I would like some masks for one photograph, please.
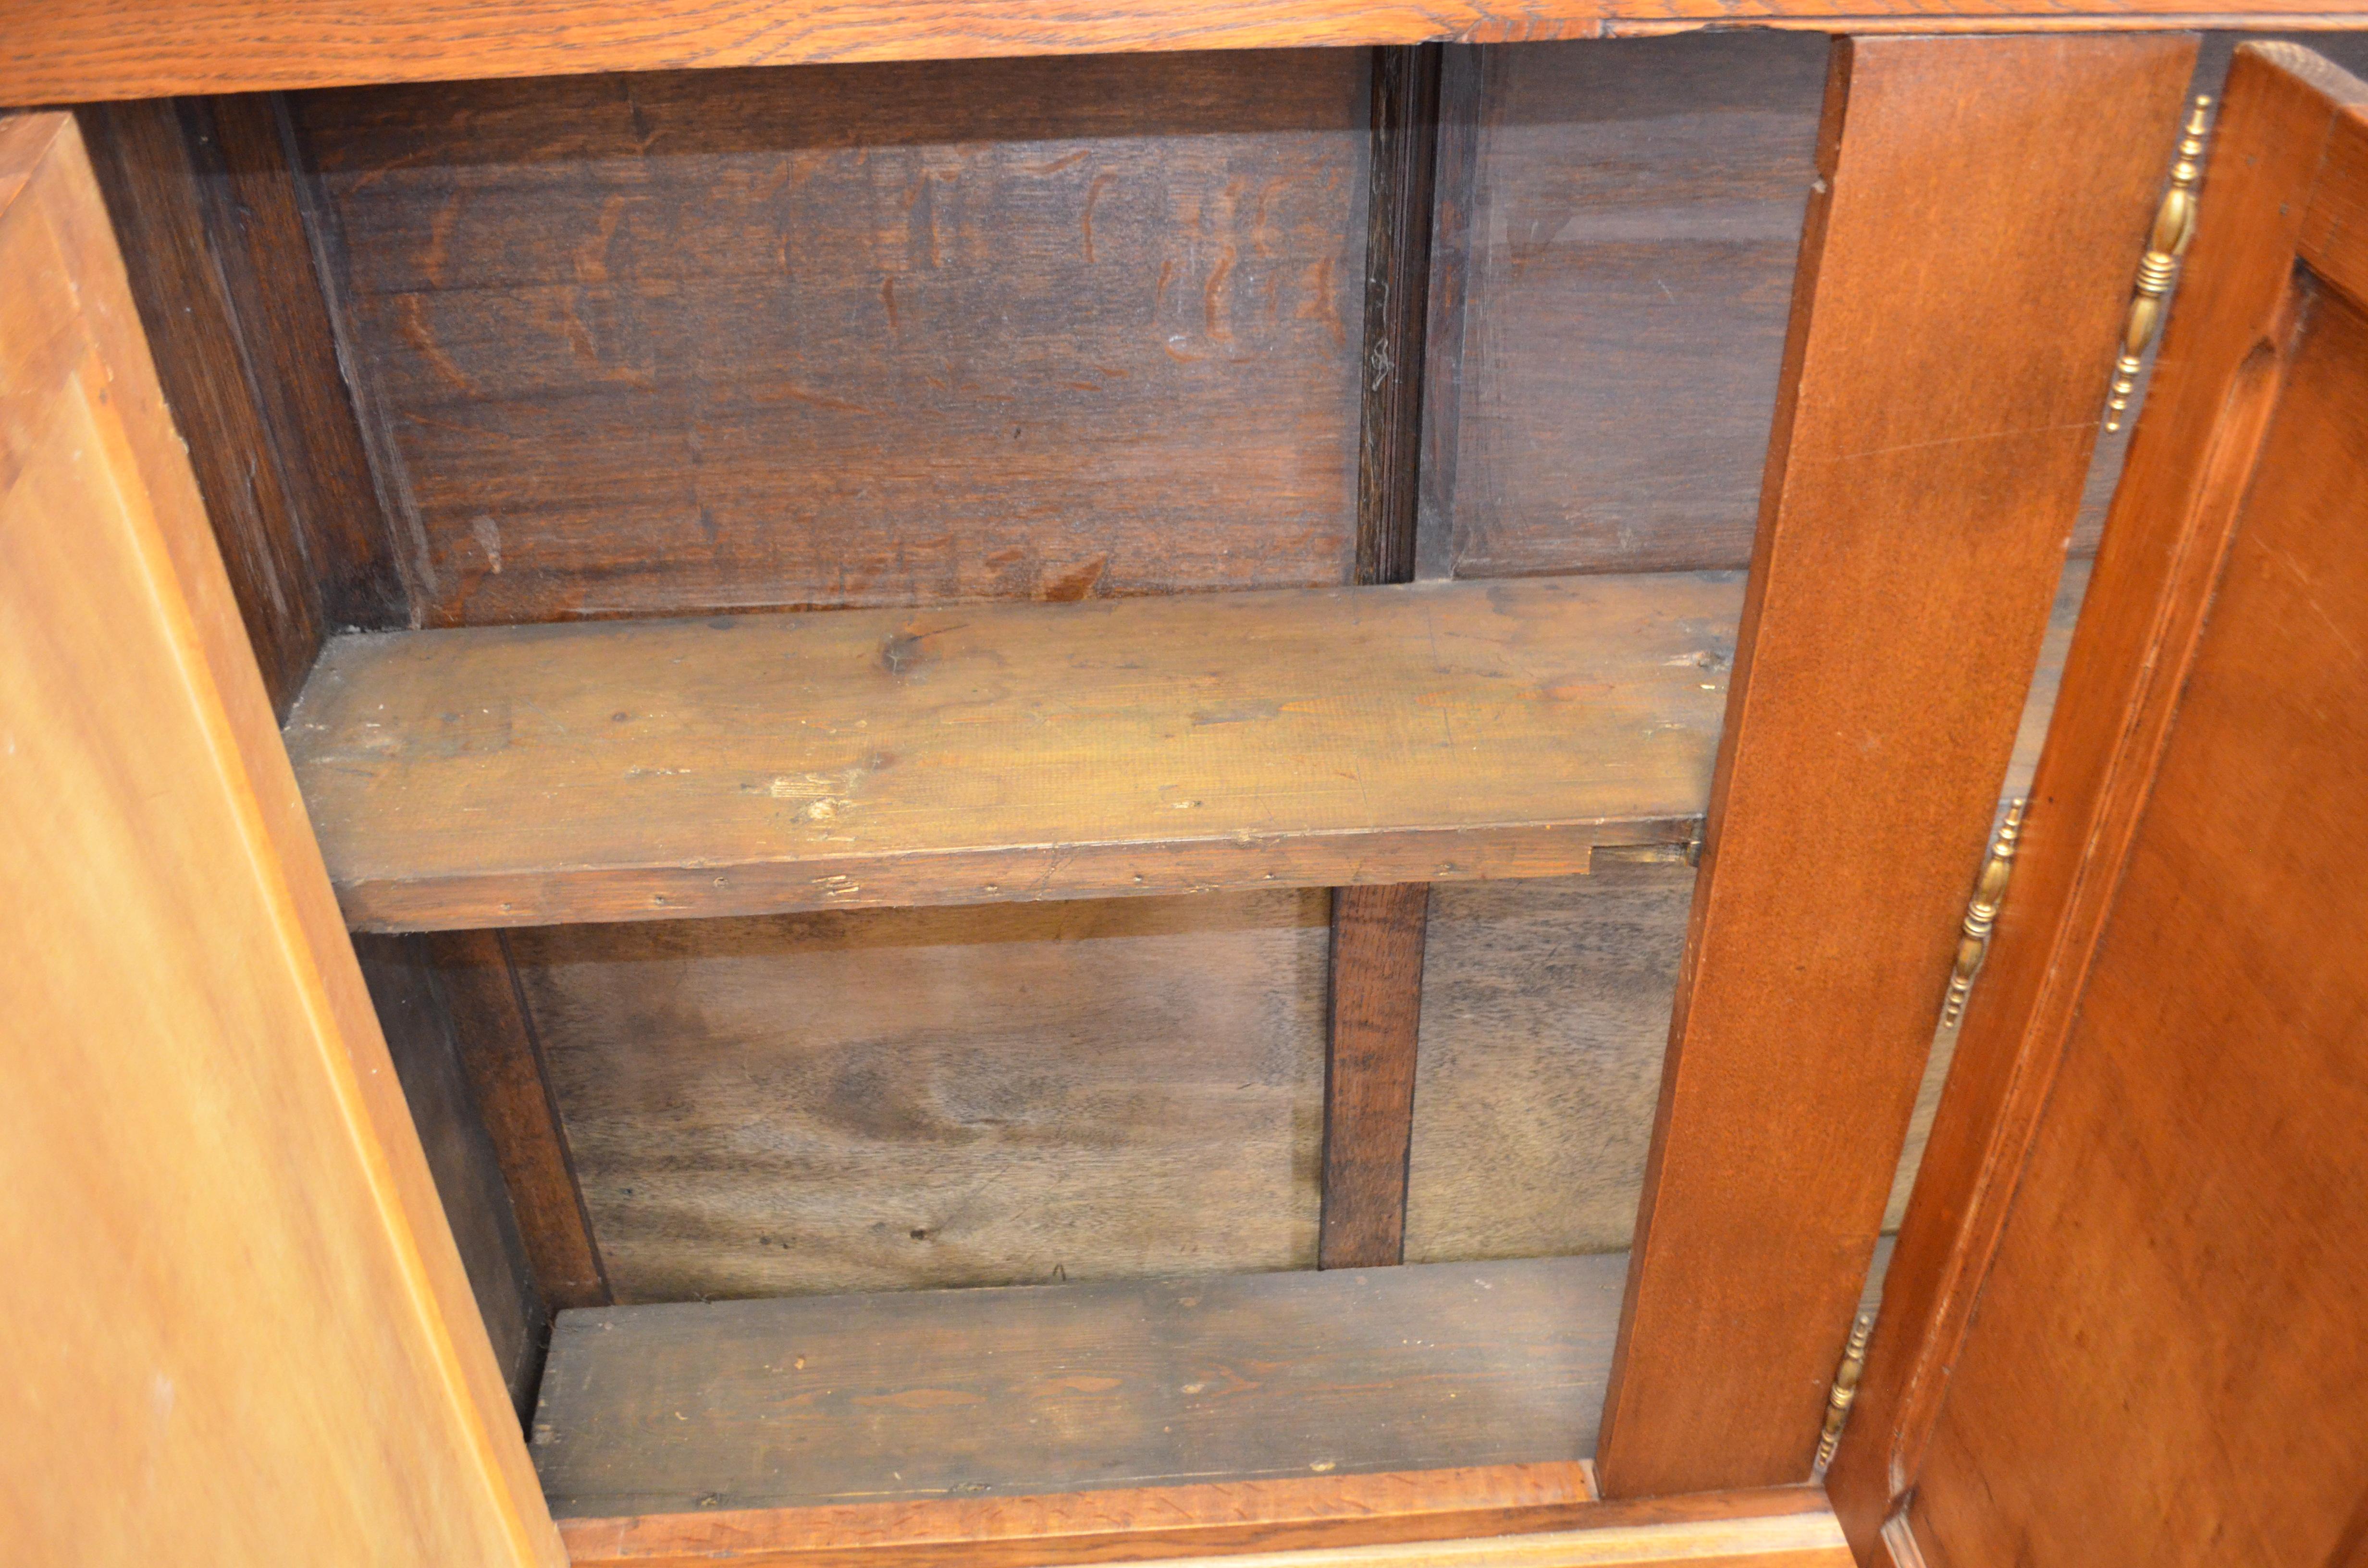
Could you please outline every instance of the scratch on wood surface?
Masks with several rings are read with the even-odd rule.
[[[1090,266],[1096,261],[1093,230],[1093,219],[1095,207],[1103,189],[1115,181],[1115,176],[1101,174],[1094,176],[1088,187],[1082,210],[1081,222],[1085,261]],[[1164,290],[1166,276],[1164,267],[1161,281]]]

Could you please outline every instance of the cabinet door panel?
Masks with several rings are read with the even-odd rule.
[[[2368,1188],[2358,1169],[2368,1118],[2368,253],[2353,192],[2368,189],[2368,87],[2290,46],[2248,46],[2233,71],[2188,278],[2093,579],[2028,816],[2019,872],[1901,1242],[1864,1395],[1832,1484],[1862,1552],[1939,1564],[2152,1565],[2238,1562],[2351,1568],[2368,1538]]]
[[[8,842],[0,872],[0,1187],[10,1387],[0,1428],[0,1505],[14,1561],[42,1563],[141,1562],[513,1564],[563,1562],[308,828],[185,456],[165,415],[78,136],[65,116],[0,120],[0,815]]]

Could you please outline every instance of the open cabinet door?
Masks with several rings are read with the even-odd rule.
[[[183,450],[165,407],[74,122],[54,114],[0,119],[0,1312],[8,1364],[0,1432],[0,1556],[31,1563],[511,1564],[563,1561],[345,934]]]
[[[2202,191],[2200,225],[2156,383],[2104,540],[2027,817],[2021,856],[1894,1265],[1860,1405],[1829,1482],[1862,1560],[1964,1565],[2254,1563],[2351,1568],[2368,1560],[2368,88],[2301,50],[2269,44],[2239,51]]]

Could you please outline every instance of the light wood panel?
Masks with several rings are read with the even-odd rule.
[[[1326,897],[1314,890],[1161,900],[1088,901],[974,909],[836,912],[778,918],[524,930],[510,935],[609,1277],[621,1301],[1129,1278],[1186,1271],[1305,1268],[1315,1266],[1323,1122]]]
[[[2356,1179],[2360,1129],[2368,1123],[2368,1064],[2359,1049],[2368,994],[2351,937],[2368,917],[2368,842],[2354,804],[2368,770],[2367,558],[2360,453],[2368,449],[2368,312],[2331,295],[2303,304],[2309,316],[2182,682],[2178,710],[2094,949],[2079,1006],[1924,1458],[1911,1519],[1938,1568],[1993,1562],[2126,1565],[2243,1561],[2347,1563],[2368,1546],[2368,1193]],[[2140,1437],[2116,1452],[2100,1451],[2100,1429]],[[2368,179],[2368,135],[2349,152]]]
[[[2170,1562],[2221,1540],[2241,1554],[2343,1561],[2342,1483],[2359,1471],[2312,1437],[2357,1429],[2357,1414],[2320,1415],[2368,1388],[2346,1349],[2327,1350],[2327,1312],[2361,1313],[2356,1270],[2314,1268],[2305,1291],[2282,1282],[2295,1256],[2342,1257],[2315,1229],[2357,1227],[2348,1186],[2313,1176],[2320,1116],[2340,1117],[2359,1085],[2324,1059],[2351,966],[2312,957],[2319,933],[2340,928],[2348,829],[2320,792],[2350,767],[2350,707],[2328,691],[2357,677],[2353,651],[2298,652],[2295,642],[2343,633],[2345,558],[2364,324],[2351,306],[2321,300],[2292,372],[2299,316],[2312,302],[2294,261],[2343,166],[2368,167],[2360,119],[2368,87],[2291,48],[2240,51],[2205,175],[2203,221],[2067,667],[2016,877],[1901,1238],[1885,1318],[1831,1483],[1849,1529],[1868,1550],[1906,1531],[1955,1558],[2002,1529],[2020,1533],[2035,1562],[2135,1550]],[[2029,1258],[2036,1227],[2055,1222],[2063,1233],[2036,1335],[2029,1275],[2009,1278],[1996,1306],[2030,1370],[2001,1378],[1992,1340],[1961,1426],[1951,1390],[1966,1386],[1966,1335],[1992,1259]],[[2106,1418],[2073,1409],[2102,1399],[2163,1437],[2121,1452],[2106,1474],[2093,1447],[2066,1442]],[[2215,1464],[2184,1494],[2161,1477],[2182,1453],[2269,1444],[2274,1458]],[[2065,1209],[2067,1160],[2107,1216],[2143,1181],[2142,1212],[2125,1221]],[[1992,1523],[1966,1516],[1964,1483],[1987,1470],[2011,1505]],[[1980,1431],[2004,1401],[2021,1401],[2010,1463]],[[1937,1510],[1903,1524],[1894,1507],[1930,1473],[1940,1488]],[[2245,837],[2238,854],[2197,825],[2198,792]],[[2245,1415],[2251,1397],[2210,1371],[2232,1354],[2246,1366],[2241,1385],[2282,1404]],[[2242,1060],[2241,1082],[2214,1083],[2210,1062]],[[2069,1547],[2063,1498],[2078,1495],[2079,1546]],[[2143,1370],[2128,1370],[2131,1333],[2144,1334]],[[2318,1544],[2271,1544],[2277,1532],[2317,1533]],[[2257,1484],[2285,1489],[2275,1502],[2237,1494]],[[2226,984],[2232,945],[2245,980]]]
[[[954,1562],[984,1568],[1110,1561],[1157,1560],[1311,1568],[1332,1563],[1585,1564],[1678,1561],[1845,1568],[1849,1556],[1821,1493],[1806,1487],[1612,1504],[1587,1500],[1583,1465],[1534,1464],[1278,1482],[1221,1483],[1025,1498],[568,1521],[564,1527],[579,1568],[599,1563],[675,1568],[722,1562],[789,1568],[907,1568]]]
[[[318,176],[332,277],[422,624],[448,625],[1017,597],[1056,600],[1194,589],[1326,585],[1347,579],[1355,543],[1370,137],[1367,54],[1333,52],[1004,62],[491,82],[304,97],[294,110]]]
[[[1079,1489],[1582,1460],[1591,1446],[1622,1272],[1615,1257],[1217,1277],[1156,1281],[615,1308],[560,1314],[536,1422],[533,1451],[555,1512],[569,1517],[1049,1493]]]
[[[794,1564],[815,1568],[860,1562],[872,1568],[908,1568],[959,1563],[967,1568],[1034,1568],[1041,1564],[1310,1549],[1380,1540],[1421,1540],[1593,1523],[1606,1509],[1594,1500],[1585,1462],[1557,1461],[1462,1469],[1121,1488],[1016,1498],[964,1498],[566,1520],[562,1526],[575,1568],[595,1564]],[[1763,1495],[1746,1506],[1768,1507],[1780,1500]]]
[[[2198,26],[2360,27],[2360,10],[2296,11],[2287,0],[2227,0],[2207,10],[2176,0],[2099,0],[2075,10],[2028,0],[1968,0],[1950,11],[1907,0],[1441,0],[1415,8],[1353,0],[1227,0],[1216,5],[1137,0],[1082,11],[1037,0],[866,0],[855,5],[799,0],[753,6],[728,0],[664,0],[620,14],[575,0],[438,0],[404,6],[386,0],[222,0],[199,8],[181,0],[142,0],[135,17],[106,0],[74,0],[44,13],[44,29],[0,56],[0,101],[39,102],[384,82],[804,62],[1445,41],[1479,43],[1677,31],[1723,25],[1907,33],[2115,29]]]
[[[1415,1545],[1349,1546],[1316,1551],[1179,1560],[1188,1568],[1222,1563],[1231,1568],[1573,1568],[1680,1562],[1718,1563],[1752,1568],[1850,1568],[1849,1551],[1830,1516],[1801,1516],[1510,1536]]]
[[[1733,688],[1677,998],[1600,1464],[1608,1495],[1790,1482],[1804,1477],[1879,1226],[2088,469],[2112,347],[2167,164],[2192,39],[1840,40],[1818,160],[1827,187],[1811,205]]]
[[[44,1562],[191,1560],[269,1563],[556,1564],[564,1561],[515,1430],[505,1388],[275,733],[270,707],[182,447],[166,413],[91,169],[71,119],[41,115],[0,121],[0,811],[12,842],[0,869],[6,1096],[0,1098],[0,1243],[11,1261],[0,1304],[20,1344],[0,1447],[0,1504],[14,1556]]]
[[[1736,593],[1732,582],[1679,575],[1179,597],[1050,607],[1013,606],[425,632],[339,638],[324,655],[287,733],[347,915],[360,928],[524,923],[1558,873],[1583,870],[1591,844],[1684,840],[1706,796]]]

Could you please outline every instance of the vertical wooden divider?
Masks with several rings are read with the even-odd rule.
[[[533,1025],[518,985],[507,942],[497,931],[472,929],[427,936],[438,985],[509,1190],[534,1281],[552,1311],[611,1304],[611,1293]]]
[[[1403,1260],[1404,1230],[1429,884],[1408,883],[1339,889],[1335,895],[1324,1178],[1319,1267],[1393,1267]]]
[[[1606,1495],[1631,1496],[1803,1482],[1867,1268],[2082,488],[2135,264],[2167,171],[2194,39],[2191,35],[1844,39],[1836,42],[1748,595],[1597,1464]]]
[[[1363,351],[1360,357],[1360,476],[1354,581],[1362,585],[1413,581],[1440,59],[1438,45],[1374,50]],[[1428,885],[1349,886],[1335,890],[1319,1267],[1393,1267],[1401,1261]]]

